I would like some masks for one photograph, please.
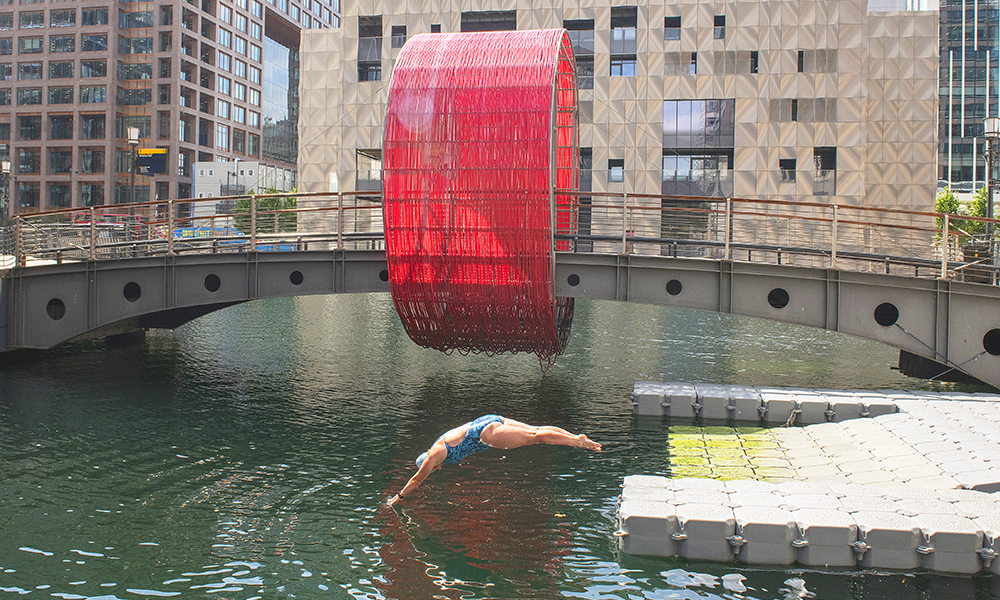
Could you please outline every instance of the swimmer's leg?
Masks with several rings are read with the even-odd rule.
[[[504,423],[491,426],[484,430],[481,435],[481,440],[489,446],[500,449],[511,449],[529,445],[544,444],[559,445],[581,447],[596,451],[601,451],[601,445],[591,440],[583,434],[574,435],[560,428],[548,426],[536,427],[519,424],[509,424],[506,418]]]

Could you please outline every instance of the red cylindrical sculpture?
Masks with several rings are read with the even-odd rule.
[[[577,89],[571,45],[565,29],[417,35],[409,40],[398,55],[389,91],[383,151],[383,210],[390,285],[394,304],[409,336],[419,345],[444,351],[485,352],[531,351],[550,362],[565,349],[572,317],[573,299],[554,296],[554,249],[569,249],[569,241],[554,242],[554,234],[576,232],[576,197],[556,190],[577,190]]]

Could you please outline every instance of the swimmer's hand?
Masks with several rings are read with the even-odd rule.
[[[398,502],[400,498],[401,497],[397,494],[391,498],[387,501],[387,505],[391,506]]]

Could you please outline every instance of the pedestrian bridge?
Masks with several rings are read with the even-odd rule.
[[[974,232],[991,229],[997,221],[900,210],[742,199],[580,193],[578,235],[561,236],[568,250],[555,253],[556,296],[643,303],[736,314],[828,329],[888,344],[927,368],[920,376],[945,378],[960,372],[1000,388],[1000,288],[990,245]],[[283,196],[233,197],[80,208],[16,216],[0,242],[0,351],[50,348],[72,339],[140,333],[151,328],[174,328],[212,311],[256,299],[323,294],[389,292],[379,195],[360,193],[296,194],[292,204]]]

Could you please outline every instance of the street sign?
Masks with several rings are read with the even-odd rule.
[[[167,149],[138,149],[137,171],[137,175],[148,176],[155,174],[165,174],[167,171]]]

